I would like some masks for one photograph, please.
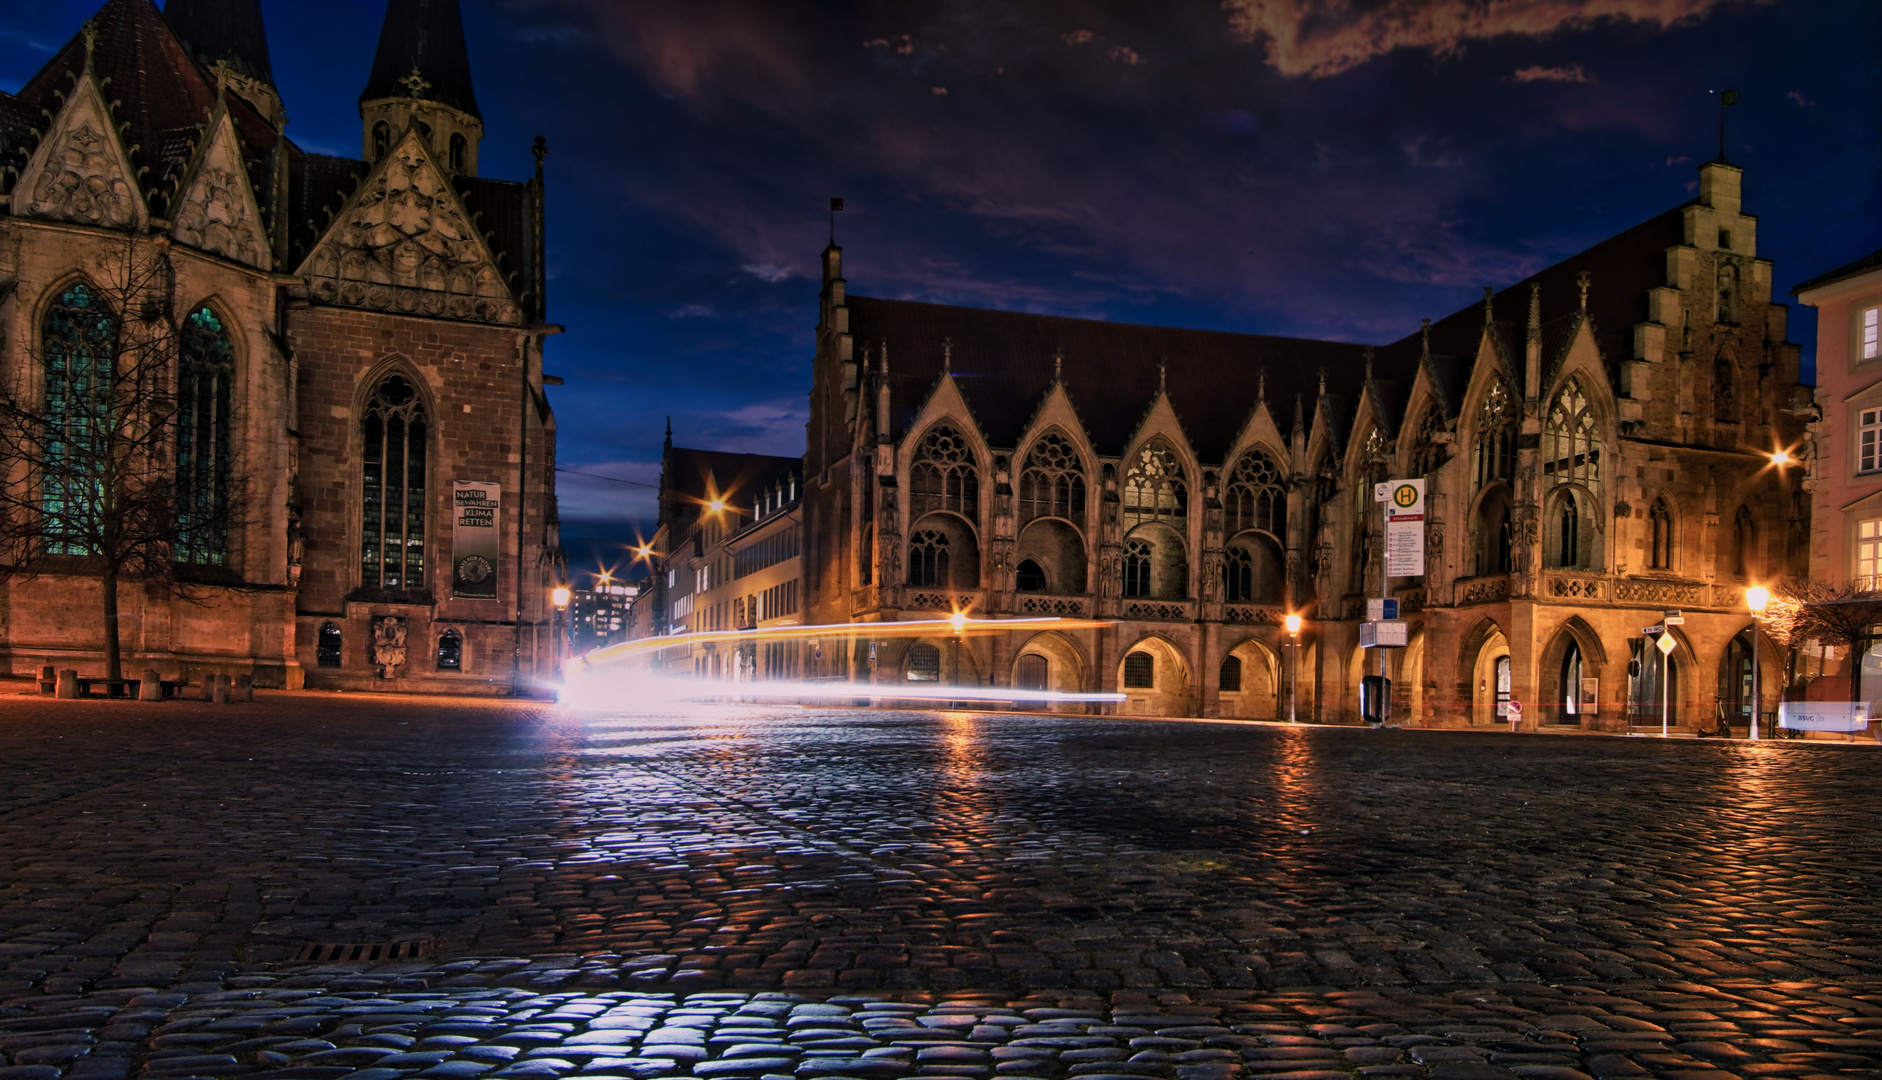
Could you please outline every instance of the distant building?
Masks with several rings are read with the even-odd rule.
[[[573,589],[569,611],[571,643],[574,654],[580,654],[628,639],[628,614],[634,599],[642,587],[643,582],[621,582],[597,579],[591,587]]]
[[[669,433],[663,456],[658,525],[651,546],[652,573],[626,618],[631,639],[707,633],[707,639],[682,641],[659,651],[655,664],[665,672],[728,681],[800,677],[805,672],[806,656],[818,646],[797,638],[762,638],[754,632],[803,624],[801,458],[717,452],[674,447]]]
[[[479,175],[482,123],[456,0],[391,0],[361,94],[361,155],[328,155],[294,144],[272,74],[259,0],[107,0],[15,95],[0,96],[0,373],[22,385],[45,385],[57,357],[90,355],[92,337],[127,315],[182,340],[175,378],[179,501],[248,507],[235,526],[176,551],[199,595],[185,600],[127,581],[119,591],[126,669],[197,678],[206,673],[251,673],[260,686],[505,693],[524,691],[554,673],[558,653],[548,593],[561,568],[555,505],[555,423],[542,370],[546,283],[542,170],[518,182]],[[78,550],[52,573],[0,587],[0,670],[31,671],[44,662],[95,672],[102,666],[101,576]],[[131,313],[110,299],[129,264],[159,267]],[[331,57],[335,73],[367,60],[363,41],[355,61]]]
[[[1809,563],[1811,576],[1833,582],[1853,582],[1869,590],[1882,590],[1882,250],[1813,278],[1792,290],[1802,303],[1818,308],[1815,406],[1819,414],[1812,425],[1814,453],[1809,481],[1814,508]],[[1882,657],[1865,656],[1863,698],[1882,697]],[[1847,673],[1847,656],[1824,656],[1826,674]],[[1838,688],[1832,695],[1839,698],[1847,692]]]
[[[1786,340],[1786,307],[1771,302],[1772,263],[1757,256],[1758,220],[1742,211],[1739,168],[1717,161],[1698,169],[1698,196],[1375,350],[1355,344],[1152,327],[854,296],[837,246],[825,250],[804,479],[805,618],[816,624],[932,618],[960,608],[975,616],[1062,615],[1108,620],[1102,629],[1008,632],[951,640],[891,639],[873,666],[857,646],[827,649],[809,675],[893,683],[928,679],[942,654],[968,683],[1125,694],[1122,713],[1275,718],[1297,697],[1301,719],[1354,720],[1360,675],[1376,670],[1377,655],[1359,646],[1368,599],[1393,594],[1408,624],[1408,647],[1386,650],[1396,719],[1427,725],[1496,724],[1520,704],[1523,722],[1618,730],[1662,721],[1693,727],[1747,714],[1751,666],[1745,586],[1803,569],[1810,512],[1800,469],[1773,466],[1770,454],[1801,442],[1799,350]],[[1390,578],[1376,485],[1401,478],[1425,480],[1424,574]],[[1677,608],[1665,662],[1642,630]],[[1782,682],[1776,658],[1764,655],[1766,710]],[[1281,628],[1290,612],[1307,619],[1297,646]]]

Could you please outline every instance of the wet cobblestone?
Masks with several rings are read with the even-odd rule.
[[[0,701],[0,1080],[116,1080],[263,1075],[280,1080],[593,1076],[1114,1077],[1237,1080],[1414,1076],[1448,1080],[1869,1075],[1882,1069],[1875,750],[1820,746],[1150,723],[1077,718],[714,708],[661,719],[579,718],[545,706],[266,694],[255,706]],[[293,964],[299,944],[423,939],[432,958],[379,966]]]

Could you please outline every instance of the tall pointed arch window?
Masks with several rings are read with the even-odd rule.
[[[1058,433],[1049,433],[1040,438],[1029,452],[1020,478],[1019,501],[1020,521],[1024,523],[1042,517],[1060,517],[1080,525],[1084,523],[1086,487],[1080,458],[1070,440]]]
[[[971,521],[977,521],[978,499],[978,475],[973,455],[964,437],[950,425],[942,423],[934,426],[923,436],[910,476],[911,512],[917,516],[935,510],[949,510],[963,515]]]
[[[405,378],[394,373],[381,381],[369,402],[363,422],[362,541],[362,583],[366,588],[406,592],[422,590],[425,586],[426,528],[426,484],[428,425],[422,398]]]
[[[467,153],[468,147],[467,141],[462,133],[453,133],[450,137],[448,145],[448,165],[451,171],[458,173],[466,172]]]
[[[1478,488],[1493,482],[1510,480],[1514,474],[1520,420],[1506,385],[1498,380],[1492,383],[1479,406],[1476,421],[1475,446],[1475,478]]]
[[[1599,490],[1601,449],[1595,417],[1579,382],[1571,379],[1554,400],[1550,408],[1542,437],[1542,472],[1549,486],[1578,483],[1592,491]]]
[[[1150,544],[1142,540],[1127,540],[1124,546],[1122,592],[1125,597],[1147,597],[1151,595],[1151,578],[1152,550]]]
[[[1673,537],[1673,519],[1669,508],[1664,498],[1656,498],[1649,510],[1649,565],[1650,569],[1665,570],[1671,569],[1674,546]]]
[[[234,357],[230,337],[222,321],[209,306],[199,306],[185,318],[180,335],[176,419],[177,517],[177,557],[180,562],[221,566],[227,557],[231,457],[230,420]]]
[[[1286,488],[1280,467],[1270,455],[1259,449],[1247,453],[1236,463],[1224,492],[1225,530],[1228,537],[1252,529],[1263,531],[1285,543],[1287,505]]]
[[[1541,438],[1541,467],[1546,491],[1545,526],[1552,533],[1545,537],[1545,560],[1551,568],[1595,569],[1599,548],[1597,499],[1601,482],[1601,443],[1595,416],[1579,381],[1571,378],[1553,400],[1548,410]]]
[[[919,530],[911,537],[908,570],[908,583],[915,586],[934,587],[945,587],[950,584],[949,548],[951,542],[946,534],[937,530]]]
[[[385,121],[379,121],[372,127],[373,160],[376,161],[384,157],[389,150],[391,134],[389,126]]]
[[[1123,492],[1123,517],[1126,528],[1145,522],[1161,520],[1176,524],[1180,530],[1187,519],[1187,486],[1184,471],[1174,451],[1159,439],[1151,442],[1142,449],[1127,474]]]
[[[41,479],[41,507],[48,550],[55,554],[83,555],[94,552],[105,509],[103,460],[112,429],[117,319],[101,295],[81,282],[65,289],[47,311],[43,323],[44,395],[46,421],[44,467]]]

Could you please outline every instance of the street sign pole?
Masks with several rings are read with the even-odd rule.
[[[1662,693],[1662,738],[1669,737],[1670,713],[1670,699],[1668,681],[1668,676],[1670,669],[1670,654],[1667,650],[1661,649],[1662,659],[1661,687]]]

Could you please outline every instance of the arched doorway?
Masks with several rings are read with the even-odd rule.
[[[1643,652],[1639,674],[1635,680],[1636,692],[1634,725],[1660,727],[1664,712],[1666,726],[1677,727],[1681,722],[1682,710],[1680,697],[1681,665],[1676,655],[1662,655],[1650,642]]]
[[[1063,693],[1076,693],[1085,689],[1085,659],[1082,651],[1075,641],[1063,634],[1047,631],[1027,639],[1019,648],[1012,671],[1012,685],[1019,689],[1048,690]],[[1032,705],[1027,707],[1074,713],[1086,711],[1080,703],[1053,703],[1048,705]]]
[[[1581,702],[1580,687],[1582,682],[1584,665],[1580,646],[1571,639],[1564,652],[1558,674],[1556,700],[1556,722],[1560,724],[1579,724],[1581,719]]]
[[[1472,668],[1472,699],[1471,724],[1488,725],[1507,722],[1513,684],[1513,672],[1507,640],[1498,628],[1484,626],[1485,635]]]
[[[1732,637],[1726,646],[1719,670],[1718,698],[1721,712],[1726,721],[1735,726],[1749,727],[1752,698],[1753,653],[1744,633]]]

